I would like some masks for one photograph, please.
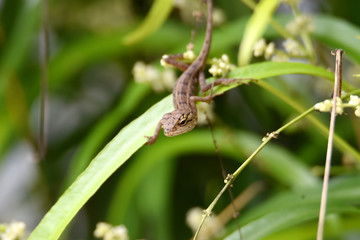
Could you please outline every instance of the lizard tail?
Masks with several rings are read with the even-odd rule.
[[[200,53],[198,58],[202,60],[202,64],[200,65],[204,66],[205,64],[206,59],[210,50],[212,37],[212,29],[213,25],[212,20],[212,16],[213,4],[212,0],[207,0],[208,14],[207,18],[207,22],[206,33],[203,45]]]

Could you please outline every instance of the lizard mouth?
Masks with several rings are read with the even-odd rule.
[[[169,129],[164,129],[164,135],[168,137],[171,137],[176,136],[190,131],[196,126],[193,124],[188,124],[193,121],[192,120],[191,118],[190,120],[188,120],[186,125],[175,125],[173,128]]]

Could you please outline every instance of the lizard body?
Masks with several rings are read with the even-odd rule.
[[[169,113],[164,114],[162,118],[159,122],[153,136],[149,137],[146,144],[151,145],[155,142],[163,126],[165,136],[170,137],[179,135],[187,132],[193,129],[196,125],[198,119],[197,116],[196,101],[210,101],[211,96],[202,98],[194,95],[196,85],[199,81],[201,88],[204,84],[205,79],[203,69],[211,46],[212,30],[212,9],[213,7],[212,0],[207,0],[208,10],[206,33],[203,45],[199,55],[187,68],[181,75],[176,83],[173,92],[173,102],[175,110]]]

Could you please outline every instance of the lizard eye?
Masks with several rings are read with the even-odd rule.
[[[184,126],[182,125],[185,125],[186,124],[188,119],[187,118],[187,117],[183,115],[179,118],[178,125]]]

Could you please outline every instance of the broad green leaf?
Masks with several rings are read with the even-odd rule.
[[[295,62],[261,62],[263,63],[258,63],[235,69],[229,75],[230,78],[235,77],[239,77],[240,76],[244,78],[264,78],[282,75],[293,74],[303,74],[317,76],[329,80],[333,80],[334,74],[328,71],[323,68],[315,66],[310,64]]]
[[[289,208],[285,208],[272,212],[249,224],[241,227],[242,235],[245,239],[252,240],[262,239],[267,236],[280,230],[311,220],[315,220],[318,216],[319,208],[319,204],[308,203],[310,204],[300,204],[296,206]],[[329,203],[328,208],[328,213],[350,213],[358,215],[360,213],[358,209],[350,205],[345,204],[339,203]],[[238,239],[238,231],[235,231],[234,233],[224,239],[229,240]],[[314,237],[316,232],[314,232]]]
[[[328,71],[323,68],[308,64],[296,62],[263,62],[259,63],[253,64],[232,70],[227,77],[231,78],[240,79],[238,80],[251,78],[254,79],[261,79],[266,78],[283,75],[294,74],[302,74],[311,75],[323,78],[332,81],[334,80],[334,74]],[[355,88],[349,84],[343,81],[343,89],[347,91],[354,90]],[[230,85],[228,86],[222,86],[218,89],[227,89],[235,87],[237,85]]]
[[[321,187],[316,187],[314,188],[306,188],[300,191],[290,192],[277,195],[251,211],[244,214],[242,220],[245,224],[242,228],[242,232],[245,239],[261,239],[277,231],[311,220],[317,219],[319,213],[320,197]],[[350,213],[358,215],[360,211],[351,204],[354,203],[359,202],[360,192],[360,188],[357,183],[359,180],[359,176],[353,176],[349,177],[341,177],[338,179],[334,179],[330,182],[328,201],[328,213]],[[237,231],[234,231],[231,235],[226,238],[227,240],[236,239]]]
[[[75,155],[73,159],[69,168],[69,172],[66,177],[64,189],[70,185],[80,173],[84,170],[91,160],[96,154],[100,149],[101,144],[103,144],[107,138],[120,123],[130,114],[132,110],[136,108],[143,99],[146,93],[150,92],[150,87],[146,85],[142,84],[130,83],[126,88],[125,92],[112,112],[106,115],[92,130],[85,139],[80,148]]]
[[[58,239],[65,228],[78,211],[109,177],[139,148],[146,142],[145,136],[152,134],[159,118],[153,118],[156,116],[161,116],[172,109],[171,100],[170,96],[164,99],[126,127],[122,129],[114,139],[106,145],[104,149],[99,153],[85,170],[63,194],[44,217],[39,224],[31,234],[29,240],[49,240]]]
[[[328,226],[342,226],[340,227],[325,227],[326,230],[323,237],[327,238],[340,239],[348,235],[353,235],[357,236],[359,231],[360,220],[357,214],[352,215],[344,217],[337,215],[333,214],[332,216],[328,217],[326,224]],[[317,226],[313,221],[308,222],[284,229],[264,238],[264,240],[287,240],[293,238],[293,236],[297,236],[297,240],[306,240],[314,238],[314,234],[317,230]]]
[[[118,168],[138,149],[147,141],[144,136],[152,134],[158,122],[164,113],[171,111],[173,109],[171,96],[167,97],[151,108],[145,113],[123,129],[119,133],[92,161],[87,168],[66,191],[45,216],[30,236],[30,239],[56,239],[59,237],[66,226],[84,204],[89,199],[114,171]],[[299,65],[296,72],[288,72],[288,74],[302,72],[306,72],[307,67],[305,63],[304,66]],[[269,71],[268,76],[272,76],[274,73]],[[302,66],[305,69],[301,70]]]
[[[268,25],[269,21],[272,17],[274,12],[277,8],[279,4],[279,0],[261,0],[256,6],[253,14],[250,18],[246,26],[243,39],[240,45],[238,55],[238,66],[244,66],[250,63],[253,50],[253,47],[256,41],[260,39],[263,35]]]

